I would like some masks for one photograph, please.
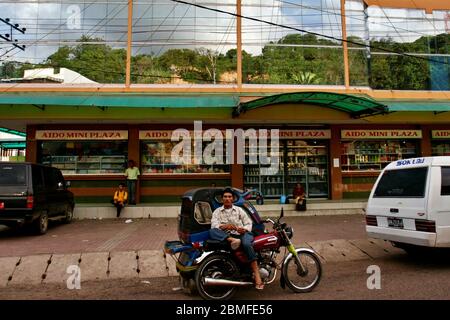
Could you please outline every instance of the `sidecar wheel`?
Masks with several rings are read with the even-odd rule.
[[[206,258],[197,269],[195,276],[196,287],[201,297],[206,300],[228,300],[233,296],[237,289],[235,286],[226,286],[222,285],[218,286],[205,285],[205,278],[224,279],[232,279],[238,272],[238,268],[235,262],[226,256],[215,254]]]

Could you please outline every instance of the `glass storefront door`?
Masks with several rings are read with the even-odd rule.
[[[286,195],[292,197],[292,192],[297,182],[301,183],[305,189],[306,193],[309,198],[329,198],[329,175],[328,152],[328,145],[327,141],[307,140],[282,140],[280,143],[280,163],[278,172],[268,175],[263,172],[261,164],[248,164],[247,160],[244,169],[244,187],[250,189],[255,189],[261,191],[266,198],[278,198],[282,195]],[[246,152],[246,161],[248,158],[249,152],[247,147]]]
[[[288,195],[291,193],[297,183],[301,183],[305,189],[306,193],[309,198],[328,198],[329,193],[328,190],[328,148],[326,144],[322,142],[299,140],[288,140],[286,143],[286,174]]]

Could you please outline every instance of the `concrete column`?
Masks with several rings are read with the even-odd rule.
[[[35,137],[36,131],[36,126],[32,125],[27,125],[26,132],[26,155],[25,157],[27,162],[37,162],[37,142]]]
[[[130,159],[134,160],[137,167],[140,167],[140,157],[139,130],[138,126],[129,126],[128,135],[128,159]],[[141,179],[138,179],[137,185],[136,196],[136,202],[139,203],[140,201],[140,183]],[[141,173],[141,178],[142,176],[142,171]]]
[[[341,138],[340,133],[342,129],[338,126],[331,126],[330,154],[330,182],[331,200],[337,200],[342,199],[343,193],[342,175],[341,168],[341,146],[340,142]],[[334,159],[339,159],[339,167],[334,167]]]
[[[431,127],[430,127],[426,125],[422,125],[420,128],[422,131],[422,138],[420,141],[420,151],[419,155],[424,157],[431,156],[432,154],[431,135]]]

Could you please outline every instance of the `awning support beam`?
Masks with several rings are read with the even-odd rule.
[[[41,110],[41,111],[45,111],[45,105],[41,105],[33,104],[33,106]]]

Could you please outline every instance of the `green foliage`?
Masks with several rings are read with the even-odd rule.
[[[125,80],[126,49],[114,49],[105,44],[102,44],[103,40],[98,38],[91,38],[87,36],[83,36],[77,41],[81,43],[73,47],[64,46],[59,48],[55,53],[48,57],[44,65],[54,67],[65,67],[73,70],[92,80],[102,83],[123,83]],[[88,42],[94,42],[92,44]]]
[[[262,48],[262,54],[254,56],[246,51],[242,51],[242,79],[243,83],[343,85],[344,81],[343,56],[341,43],[319,38],[314,35],[290,34],[273,43],[269,43]],[[370,60],[367,55],[368,50],[353,43],[365,44],[363,40],[356,37],[349,37],[349,53],[350,81],[351,85],[365,86],[370,85],[373,89],[429,90],[431,81],[430,66],[424,55],[419,58],[389,54],[376,54],[384,50],[374,48],[381,48],[390,51],[409,53],[450,53],[450,34],[441,34],[436,36],[424,36],[410,43],[398,43],[389,38],[370,41],[372,46]],[[224,78],[233,82],[233,77],[236,73],[237,57],[237,49],[232,49],[224,54],[220,54],[210,49],[201,48],[196,50],[188,49],[170,49],[158,56],[151,54],[141,54],[132,57],[131,79],[133,83],[176,83],[180,81],[191,83],[219,83]],[[75,46],[62,46],[41,64],[34,64],[13,62],[4,62],[0,67],[1,78],[23,77],[23,70],[38,67],[64,67],[74,70],[95,81],[102,83],[125,83],[126,50],[112,48],[101,39],[83,36]],[[448,65],[441,65],[449,71]],[[337,46],[332,48],[321,46]]]

